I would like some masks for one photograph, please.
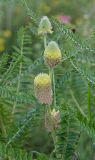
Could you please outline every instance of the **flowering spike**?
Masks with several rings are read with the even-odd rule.
[[[44,73],[41,73],[37,75],[34,80],[35,94],[38,100],[43,104],[45,104],[50,105],[52,102],[52,93],[51,80],[49,75]]]
[[[62,56],[61,57],[61,52],[58,45],[55,41],[51,41],[46,48],[44,54],[44,58],[45,62],[48,66],[52,68],[53,67],[54,67],[59,63],[60,63]]]
[[[40,22],[38,30],[38,34],[41,34],[52,33],[52,27],[51,23],[48,18],[49,17],[46,16],[42,17],[42,18]]]

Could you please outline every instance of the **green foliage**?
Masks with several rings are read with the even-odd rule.
[[[58,154],[60,159],[65,159],[69,160],[73,158],[79,138],[80,135],[78,123],[77,122],[76,113],[73,109],[72,106],[70,106],[66,104],[62,104],[61,111],[62,115],[61,113],[61,126],[57,134],[58,136],[58,144],[57,142],[58,148],[57,146]]]
[[[38,160],[51,160],[55,159],[66,160],[73,160],[75,156],[81,158],[77,153],[78,151],[77,146],[82,132],[85,132],[91,139],[94,143],[95,137],[95,93],[94,95],[95,87],[95,56],[94,54],[95,50],[94,43],[95,35],[94,30],[91,36],[87,41],[85,37],[81,37],[76,33],[74,34],[71,27],[61,23],[53,17],[50,18],[53,28],[53,34],[48,36],[47,37],[47,44],[51,39],[57,41],[62,52],[62,60],[60,65],[55,68],[55,75],[56,99],[57,105],[56,109],[60,111],[61,115],[61,119],[60,126],[57,130],[56,134],[57,140],[56,149],[52,143],[52,137],[45,128],[44,116],[45,114],[44,106],[40,104],[35,97],[34,93],[34,89],[33,82],[35,75],[40,72],[48,72],[48,68],[44,65],[43,54],[44,51],[43,46],[43,35],[42,37],[38,35],[38,27],[41,17],[31,10],[26,2],[27,1],[22,0],[26,11],[29,18],[29,24],[27,24],[23,27],[20,28],[17,34],[17,39],[16,44],[13,45],[12,52],[10,55],[6,52],[0,56],[1,60],[0,61],[0,159],[21,160],[31,160],[35,158]],[[33,138],[33,134],[36,135],[35,141]],[[45,133],[46,137],[43,136]],[[38,144],[36,141],[37,138]]]

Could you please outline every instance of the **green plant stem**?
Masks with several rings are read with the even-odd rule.
[[[91,96],[90,83],[88,81],[88,112],[89,120],[91,120]]]
[[[56,100],[55,87],[55,82],[54,73],[54,69],[49,68],[49,74],[51,78],[53,89],[53,96],[54,102],[53,100],[54,103],[53,105],[55,109],[56,107]],[[54,127],[53,127],[52,136],[54,143],[56,155],[57,160],[58,159],[57,152],[57,145],[56,147],[57,139],[56,132]],[[52,121],[52,116],[51,119],[51,126],[55,126],[54,125],[54,121]],[[51,107],[49,107],[50,109],[49,108],[50,115],[51,117]]]
[[[3,86],[7,85],[6,84],[6,82],[15,68],[17,64],[17,62],[18,64],[21,59],[21,55],[20,55],[17,60],[16,63],[15,61],[13,65],[10,65],[9,70],[8,68],[7,72],[4,73],[6,74],[4,74],[0,83],[2,83]]]
[[[46,50],[47,43],[47,39],[46,41],[47,37],[47,34],[44,34],[44,47]]]
[[[70,90],[70,93],[74,102],[75,102],[76,106],[81,114],[84,116],[82,117],[86,117],[85,113],[84,112],[81,108],[78,102],[75,97],[73,92],[71,88]]]
[[[20,85],[21,78],[22,66],[22,62],[20,62],[19,71],[19,77],[17,85],[16,93],[18,94],[19,93]],[[12,113],[12,118],[13,116],[14,115],[17,102],[15,101],[14,101]],[[23,46],[24,34],[23,35],[21,45],[21,58],[23,54]]]
[[[57,152],[56,143],[57,139],[56,135],[55,131],[56,132],[54,128],[54,121],[52,120],[51,111],[51,106],[47,106],[48,110],[48,111],[50,122],[51,127],[52,125],[52,129],[51,133],[54,144],[55,149],[54,149],[56,153],[56,159],[57,157]],[[55,89],[55,83],[54,74],[54,70],[49,67],[49,74],[51,78],[51,81],[53,86],[53,90],[54,104],[54,109],[56,106],[56,102]],[[44,47],[46,50],[47,43],[46,39],[47,37],[46,33],[45,35],[44,33]]]
[[[53,87],[53,97],[54,101],[53,99],[54,104],[53,105],[55,109],[56,107],[56,95],[55,86],[55,82],[54,69],[49,68],[49,75],[50,75]]]
[[[24,3],[27,9],[29,10],[29,8],[26,2],[26,0],[23,0]]]
[[[5,139],[7,138],[7,133],[6,128],[3,121],[2,115],[0,113],[0,124],[2,133]]]
[[[53,95],[54,101],[54,108],[56,108],[56,98],[55,85],[55,80],[54,73],[54,69],[52,69],[52,79],[53,83],[52,81],[53,85],[53,91],[54,97]]]
[[[20,80],[22,68],[22,63],[20,63],[20,64],[19,77],[17,87],[16,93],[18,94],[19,92],[20,84]],[[12,114],[13,116],[15,112],[16,104],[17,104],[15,100],[14,103],[12,112]]]
[[[48,106],[48,112],[50,120],[50,124],[52,127],[52,136],[54,143],[55,146],[56,144],[56,136],[55,131],[53,125],[54,127],[54,124],[51,113],[51,108],[52,107]]]
[[[50,119],[51,133],[54,144],[55,150],[54,148],[56,155],[56,159],[57,157],[57,148],[56,143],[57,139],[56,135],[55,131],[56,133],[54,126],[54,122],[52,118],[51,111],[51,107],[49,106],[47,106],[48,110],[49,119]]]

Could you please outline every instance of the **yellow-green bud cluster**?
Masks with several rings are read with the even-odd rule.
[[[51,35],[52,31],[52,27],[51,23],[48,18],[49,17],[46,16],[42,17],[42,18],[40,22],[38,30],[38,34],[43,34],[50,33]]]
[[[57,112],[54,108],[51,112],[51,121],[50,119],[50,115],[49,117],[48,112],[45,116],[45,125],[46,129],[50,132],[59,128],[60,126],[60,121],[61,121],[59,109]]]
[[[45,50],[44,55],[45,64],[46,64],[50,67],[52,68],[56,66],[56,65],[60,63],[62,56],[61,57],[61,52],[58,45],[55,41],[51,41],[48,45]]]
[[[52,104],[52,90],[51,83],[51,79],[49,75],[44,73],[41,73],[37,75],[34,80],[35,94],[37,98],[41,104],[45,104],[49,105]]]
[[[34,85],[36,98],[38,99],[40,103],[48,105],[51,105],[52,103],[52,92],[51,79],[49,75],[44,73],[41,73],[37,75],[34,80]],[[45,45],[46,48],[45,47],[44,58],[45,64],[52,68],[53,68],[58,64],[60,63],[62,56],[61,57],[61,52],[58,45],[55,41],[51,41],[48,45],[48,46]],[[40,34],[44,35],[48,33],[52,33],[52,27],[51,23],[48,18],[47,16],[43,16],[41,20],[39,25],[38,32]],[[55,117],[55,121],[58,114],[58,112],[55,112],[55,115],[51,115],[53,116],[51,117]],[[57,124],[57,122],[55,125],[55,129]],[[46,45],[46,40],[45,42]],[[46,39],[44,39],[45,41]],[[54,112],[52,113],[54,114]]]

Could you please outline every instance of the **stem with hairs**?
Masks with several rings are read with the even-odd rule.
[[[50,121],[50,125],[52,126],[52,130],[51,133],[54,144],[55,149],[54,149],[56,154],[56,158],[58,158],[57,155],[57,149],[56,144],[57,140],[56,133],[54,126],[54,121],[52,119],[51,110],[51,106],[47,106],[48,113]],[[54,103],[53,105],[55,109],[56,107],[56,100],[55,87],[55,82],[54,73],[54,69],[51,69],[49,66],[49,74],[51,78],[52,86],[53,84],[53,96],[54,102],[53,100]],[[44,34],[44,47],[46,50],[47,42],[46,40],[47,36],[48,35]]]

